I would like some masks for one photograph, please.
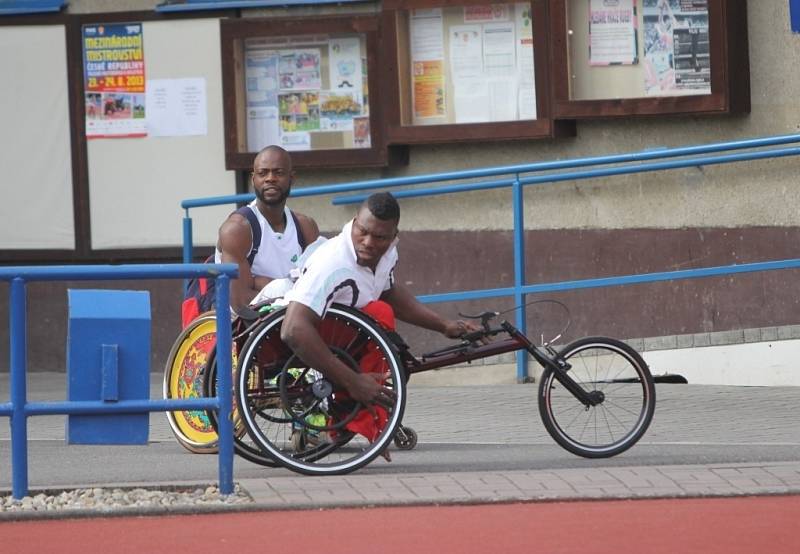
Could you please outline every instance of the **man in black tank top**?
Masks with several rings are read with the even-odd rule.
[[[289,152],[280,147],[272,145],[261,150],[255,157],[251,181],[256,198],[256,206],[274,232],[281,233],[286,229],[287,225],[284,208],[295,177]],[[246,216],[238,211],[231,214],[220,227],[217,248],[221,253],[222,263],[236,263],[239,267],[239,277],[231,281],[230,303],[234,310],[247,306],[263,287],[273,279],[262,275],[254,275],[251,269],[252,258],[248,258],[254,248],[258,248],[259,244],[253,244],[254,228]],[[299,243],[303,248],[317,239],[319,232],[316,222],[311,218],[302,214],[293,212]]]

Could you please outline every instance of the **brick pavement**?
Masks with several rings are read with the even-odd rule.
[[[455,472],[448,474],[423,474],[361,475],[357,473],[338,477],[276,477],[240,480],[240,484],[254,499],[260,509],[296,509],[326,507],[463,503],[484,503],[549,500],[667,498],[714,496],[800,494],[800,462],[775,462],[759,464],[729,464],[629,467],[606,467],[581,469],[481,472]]]

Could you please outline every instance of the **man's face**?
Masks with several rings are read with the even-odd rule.
[[[283,204],[289,195],[294,175],[288,155],[278,150],[268,150],[258,155],[254,162],[252,182],[256,197],[266,205],[275,206]]]
[[[374,216],[367,207],[362,207],[359,211],[353,222],[351,233],[351,237],[359,265],[375,268],[383,255],[388,250],[397,234],[397,222],[380,220]]]

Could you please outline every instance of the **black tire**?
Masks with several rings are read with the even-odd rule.
[[[270,456],[253,443],[245,429],[242,419],[239,415],[238,409],[234,398],[233,406],[234,438],[234,451],[243,458],[253,463],[267,467],[281,467],[277,462]],[[210,353],[203,380],[204,396],[209,397],[216,396],[217,372],[216,347]],[[218,422],[215,411],[208,410],[207,416],[212,427],[218,433]],[[234,367],[233,379],[235,382],[236,371]]]
[[[401,450],[411,450],[416,447],[418,440],[418,436],[415,430],[407,426],[399,425],[394,439],[394,443],[397,448]]]
[[[389,445],[402,418],[406,395],[402,367],[389,339],[376,322],[358,310],[334,304],[328,310],[319,327],[320,334],[335,354],[358,365],[354,370],[360,372],[362,364],[369,365],[372,371],[386,371],[390,375],[384,384],[396,393],[396,403],[392,409],[374,408],[387,417],[385,423],[375,429],[377,433],[372,442],[353,430],[360,418],[340,428],[336,423],[349,416],[357,405],[340,389],[325,380],[321,373],[304,365],[294,357],[299,367],[290,368],[294,354],[280,339],[280,328],[285,315],[285,310],[274,312],[252,333],[242,349],[236,383],[236,401],[247,431],[254,442],[282,465],[295,472],[311,475],[339,475],[352,472],[368,464]],[[301,405],[286,406],[281,399],[281,384],[286,388],[287,370],[294,376],[289,397],[292,402],[304,402],[314,397],[317,407],[312,415]],[[310,425],[305,425],[299,414],[308,419]],[[337,429],[321,432],[316,429]]]
[[[565,346],[559,354],[571,366],[567,374],[588,392],[603,395],[603,402],[587,408],[559,382],[553,370],[545,368],[539,384],[539,410],[544,426],[555,441],[571,453],[588,458],[604,458],[617,455],[632,447],[645,433],[653,417],[656,399],[654,382],[646,363],[634,349],[619,340],[602,337],[586,337]]]

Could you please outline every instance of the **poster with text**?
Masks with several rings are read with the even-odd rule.
[[[708,25],[708,0],[643,0],[645,89],[647,95],[711,94],[710,47]]]
[[[368,116],[362,116],[353,118],[353,133],[354,147],[359,148],[370,148],[371,146],[370,124]]]
[[[283,133],[316,131],[320,129],[319,92],[306,92],[280,94],[278,98],[280,121],[280,128]]]
[[[83,25],[82,32],[86,125],[86,136],[91,139],[98,138],[147,137],[145,114],[145,68],[143,50],[143,36],[141,23],[120,23],[122,24]]]
[[[324,131],[332,131],[353,130],[353,121],[354,117],[362,115],[362,106],[359,100],[357,93],[349,91],[322,91],[319,96],[320,116],[320,128]]]
[[[331,89],[356,90],[362,88],[362,62],[359,37],[351,38],[336,38],[330,40],[329,49],[329,57]]]
[[[505,21],[509,21],[509,6],[500,4],[493,5],[485,5],[467,6],[463,8],[464,12],[464,22],[479,23]]]
[[[590,65],[596,66],[607,65],[628,65],[637,63],[636,18],[636,5],[635,0],[590,0],[589,18],[590,50]]]
[[[275,50],[267,50],[250,48],[245,50],[245,66],[246,100],[248,107],[277,107],[278,79],[278,66],[280,58],[279,52]]]
[[[321,56],[319,47],[294,50],[284,50],[280,52],[279,74],[280,81],[279,85],[281,90],[319,90],[321,86],[321,79],[320,62]]]
[[[425,118],[442,117],[446,116],[445,93],[445,86],[443,66],[443,61],[422,61],[413,63],[413,108],[415,118]]]

